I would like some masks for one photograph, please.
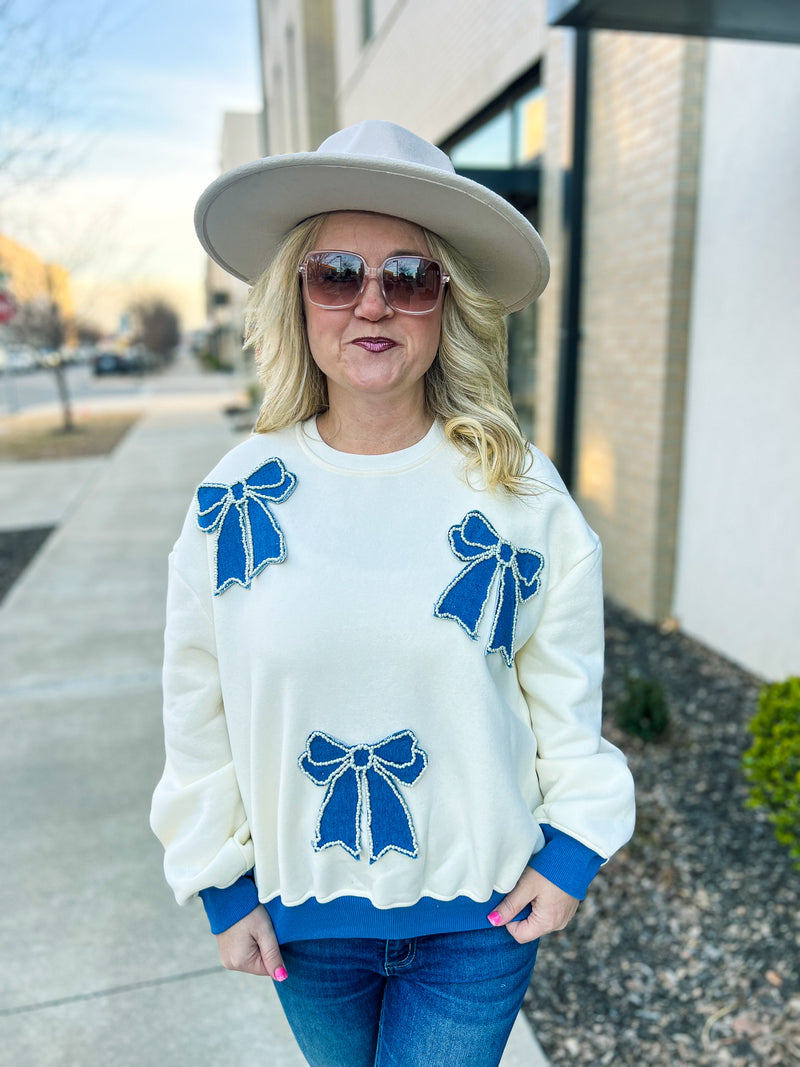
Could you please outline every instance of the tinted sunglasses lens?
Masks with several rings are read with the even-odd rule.
[[[314,303],[328,308],[343,307],[353,304],[361,291],[364,276],[363,261],[358,255],[339,253],[311,254],[306,260],[305,273],[308,297]]]
[[[432,310],[438,301],[442,283],[442,271],[438,262],[421,257],[411,256],[392,258],[384,264],[383,277],[383,285],[387,300],[397,310],[411,312],[424,312]]]

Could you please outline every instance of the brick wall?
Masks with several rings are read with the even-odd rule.
[[[543,76],[547,97],[547,118],[546,149],[541,177],[539,213],[539,230],[547,248],[551,264],[551,279],[545,292],[539,301],[538,318],[537,381],[535,440],[538,447],[552,457],[555,443],[559,348],[561,324],[562,277],[565,263],[565,237],[563,223],[564,199],[564,175],[569,166],[572,139],[573,71],[574,36],[572,31],[555,29],[549,32],[547,37]]]
[[[661,618],[671,610],[684,388],[705,43],[661,35],[596,33],[590,49],[590,106],[584,244],[581,365],[579,383],[577,496],[588,519],[604,542],[607,589],[614,597],[646,618]]]

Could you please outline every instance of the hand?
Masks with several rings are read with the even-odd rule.
[[[500,902],[490,916],[489,921],[496,926],[504,926],[519,943],[528,943],[552,931],[564,929],[577,911],[580,902],[559,888],[531,867],[526,867],[513,890]],[[514,922],[510,921],[529,903],[533,906],[530,916],[526,919]]]
[[[277,939],[269,916],[263,905],[259,904],[255,909],[231,927],[216,936],[222,964],[227,969],[263,976],[268,975],[277,981],[283,981],[287,976]]]

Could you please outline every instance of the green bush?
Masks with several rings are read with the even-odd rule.
[[[749,807],[763,807],[767,809],[777,841],[788,847],[796,866],[800,869],[800,677],[791,677],[786,681],[763,686],[759,695],[758,710],[749,726],[754,738],[752,746],[743,754],[742,761],[744,772],[750,784]]]
[[[669,725],[669,713],[662,684],[656,679],[642,677],[628,672],[625,693],[617,706],[615,718],[619,726],[628,733],[646,740],[656,740],[663,735]]]
[[[223,362],[217,353],[209,349],[202,349],[197,354],[197,358],[202,368],[207,371],[212,372],[221,372],[230,373],[234,370],[232,366]]]

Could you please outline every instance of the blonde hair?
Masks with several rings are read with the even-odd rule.
[[[479,473],[487,489],[502,487],[515,495],[533,491],[534,483],[525,474],[530,461],[526,442],[518,424],[507,385],[507,336],[503,306],[486,292],[471,264],[442,237],[423,229],[431,255],[440,260],[451,280],[444,298],[439,351],[425,378],[425,398],[428,411],[443,421],[445,435],[465,456],[466,474]],[[255,349],[258,377],[263,389],[263,400],[254,430],[259,433],[277,430],[309,418],[328,409],[326,379],[312,358],[306,334],[297,266],[314,247],[326,215],[318,215],[299,224],[285,238],[271,264],[252,288],[246,305],[245,344]]]

